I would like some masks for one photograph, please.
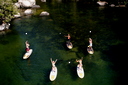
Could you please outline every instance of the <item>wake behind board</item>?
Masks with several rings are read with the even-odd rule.
[[[73,44],[69,41],[66,41],[66,45],[68,49],[72,49],[73,48]]]
[[[54,70],[51,70],[50,75],[49,77],[51,81],[54,81],[56,79],[57,75],[57,67],[54,67]]]
[[[25,59],[29,58],[30,54],[31,55],[33,51],[31,48],[29,51],[24,54],[23,59]]]
[[[89,54],[93,54],[94,52],[93,48],[89,49],[91,48],[87,47],[87,50]]]
[[[80,78],[84,78],[84,70],[82,66],[80,69],[80,66],[79,68],[77,64],[77,74]]]

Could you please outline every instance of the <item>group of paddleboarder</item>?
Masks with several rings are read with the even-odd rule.
[[[57,60],[57,58],[54,62],[54,59],[53,61],[51,57],[50,60],[52,65],[52,69],[50,73],[50,76],[49,77],[51,81],[54,81],[56,79],[57,75],[57,68],[55,64],[56,64]],[[77,72],[77,73],[80,78],[84,78],[84,71],[82,62],[83,58],[83,57],[80,59],[76,59],[76,62],[80,62],[79,63],[77,66],[77,70],[76,68]]]
[[[57,61],[57,58],[54,62],[54,59],[53,61],[51,57],[50,60],[52,65],[52,69],[50,73],[50,79],[51,81],[55,80],[55,79],[57,75],[57,67],[55,65]],[[76,62],[80,63],[77,65],[77,73],[80,78],[83,78],[84,76],[84,71],[82,62],[83,58],[77,60],[76,58]],[[26,52],[23,58],[23,59],[27,59],[31,54],[32,53],[32,49],[29,48],[30,45],[28,41],[25,42],[26,48]],[[89,44],[87,48],[87,50],[89,54],[93,54],[92,41],[91,37],[90,39],[89,37]],[[71,38],[70,34],[66,35],[68,36],[64,36],[67,37],[68,40],[66,44],[69,49],[72,49],[73,46],[70,40]]]
[[[93,39],[89,38],[89,45],[87,46],[87,50],[89,54],[93,54],[94,52],[93,48],[92,47],[92,40]],[[68,41],[66,43],[67,47],[70,49],[74,48],[73,47],[73,46],[70,39],[71,39],[71,37],[69,33],[67,36],[64,37],[67,37]]]
[[[55,71],[55,65],[57,61],[57,58],[54,62],[54,59],[53,61],[51,57],[50,59],[52,66],[52,70]],[[81,59],[76,59],[76,62],[79,62],[78,67],[81,68],[83,67],[82,60],[83,60],[83,56]]]
[[[87,48],[87,50],[89,54],[93,54],[94,50],[93,52],[92,44],[92,40],[93,39],[89,38],[89,44]],[[71,39],[71,37],[69,33],[67,36],[64,37],[67,37],[68,41],[67,40],[66,44],[69,49],[72,49],[73,46],[70,39]],[[27,52],[31,49],[29,47],[30,45],[28,41],[25,42],[26,46],[26,52]]]

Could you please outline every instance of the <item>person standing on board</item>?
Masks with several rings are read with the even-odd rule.
[[[89,43],[88,47],[92,47],[92,40],[93,39],[89,38]]]
[[[93,39],[89,38],[89,44],[87,49],[88,53],[93,54],[94,50],[93,52],[92,44],[92,40]]]
[[[83,64],[82,66],[82,62],[83,58],[82,58],[78,60],[76,58],[76,62],[79,62],[78,67],[81,68],[82,68]]]
[[[67,38],[70,42],[71,37],[69,33],[67,36],[64,37],[68,37]]]
[[[52,64],[52,70],[55,71],[55,67],[57,67],[55,65],[57,61],[57,58],[54,62],[51,57],[50,60]]]
[[[28,42],[28,41],[25,42],[26,46],[26,52],[27,52],[31,49],[29,48],[30,44]]]

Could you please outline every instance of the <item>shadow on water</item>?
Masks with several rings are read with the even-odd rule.
[[[49,77],[51,69],[45,69],[46,72],[44,74],[44,83],[42,84],[47,85],[51,85],[52,81],[50,81]],[[41,83],[43,81],[42,79]],[[54,81],[53,80],[53,82],[54,82]]]
[[[119,85],[123,83],[126,84],[127,82],[126,78],[127,79],[126,73],[127,75],[127,70],[126,72],[127,66],[127,56],[126,58],[127,54],[126,56],[127,50],[126,50],[128,46],[128,45],[121,44],[117,46],[111,46],[109,51],[105,52],[105,54],[109,56],[106,57],[109,57],[104,59],[103,57],[104,60],[108,61],[108,60],[112,62],[114,64],[110,66],[112,69],[116,71],[118,75],[117,74],[117,78],[115,84],[115,85]]]
[[[76,59],[72,59],[65,61],[68,62],[67,68],[65,69],[69,69],[69,73],[71,76],[72,80],[77,80],[78,76],[77,77],[76,66],[77,66],[75,62],[74,64],[75,60]]]

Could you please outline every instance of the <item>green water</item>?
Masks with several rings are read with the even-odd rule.
[[[86,6],[85,4],[81,3],[72,2],[68,3],[49,2],[45,3],[38,2],[37,4],[41,5],[41,9],[36,9],[36,13],[31,16],[25,16],[21,18],[13,20],[11,24],[11,32],[7,33],[6,35],[0,36],[0,52],[1,50],[0,57],[0,85],[116,85],[123,82],[120,77],[122,77],[125,79],[121,73],[125,69],[120,67],[124,64],[117,64],[118,61],[121,60],[119,50],[116,54],[114,46],[118,48],[119,45],[125,45],[126,41],[122,39],[118,35],[121,31],[116,30],[120,25],[116,24],[121,22],[121,20],[125,17],[120,14],[116,14],[120,11],[125,12],[125,8],[120,9],[116,8],[102,8],[102,9],[97,6]],[[49,76],[51,68],[50,58],[53,58],[53,60],[58,59],[56,65],[58,69],[58,74],[56,80],[52,82],[49,80]],[[74,61],[79,58],[83,57],[83,66],[85,73],[84,79],[80,79],[77,75],[76,71],[76,67],[78,63]],[[28,40],[30,44],[30,48],[32,48],[33,52],[29,59],[25,60],[22,59],[25,52],[25,41]],[[93,47],[95,51],[93,55],[89,55],[86,50],[86,48],[88,45],[88,39],[90,36],[93,40]],[[66,47],[65,43],[67,39],[63,36],[69,33],[71,34],[71,40],[74,46],[73,49],[69,50]],[[39,13],[44,10],[50,12],[50,16],[42,17],[38,17]],[[89,33],[90,29],[93,32]],[[123,26],[127,26],[124,23]],[[69,64],[68,62],[72,62]]]

